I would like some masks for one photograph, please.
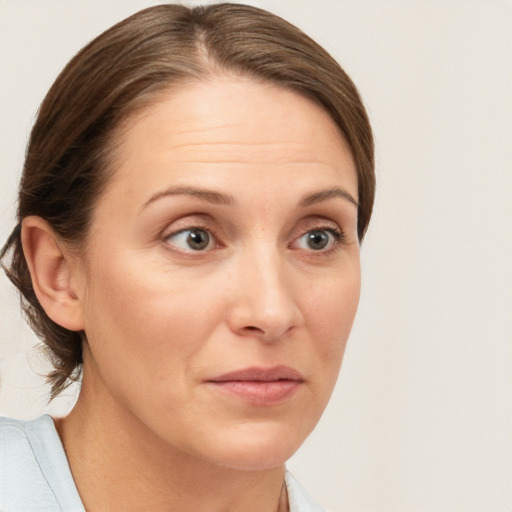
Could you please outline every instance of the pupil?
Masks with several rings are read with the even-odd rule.
[[[208,246],[210,237],[208,233],[204,231],[200,230],[193,230],[189,233],[187,241],[190,247],[194,249],[199,250],[203,249]]]
[[[308,244],[311,249],[316,250],[320,250],[326,247],[329,241],[328,235],[323,231],[312,231],[308,236]]]

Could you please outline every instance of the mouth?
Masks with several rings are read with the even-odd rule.
[[[304,377],[297,371],[286,366],[278,366],[271,368],[266,368],[252,367],[227,373],[207,380],[207,384],[211,385],[217,390],[242,400],[252,405],[267,406],[280,404],[290,398],[298,391],[305,381]]]

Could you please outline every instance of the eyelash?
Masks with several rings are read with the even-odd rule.
[[[166,234],[162,237],[165,244],[173,247],[173,250],[187,254],[194,254],[199,255],[208,252],[215,248],[222,248],[223,244],[219,242],[219,236],[209,227],[199,224],[195,224],[180,229],[174,232]],[[327,250],[321,249],[317,250],[311,249],[306,251],[319,256],[324,256],[332,253],[339,249],[345,242],[345,234],[340,228],[326,225],[319,225],[305,231],[293,241],[291,245],[295,244],[305,236],[314,232],[322,232],[327,233],[333,238],[331,247]],[[206,250],[195,250],[191,248],[186,249],[176,247],[176,245],[170,243],[170,239],[179,235],[184,235],[195,231],[200,231],[208,234],[210,238],[209,243],[212,247]]]
[[[211,229],[201,226],[196,225],[187,227],[166,235],[164,236],[164,240],[168,245],[172,245],[169,240],[180,235],[184,235],[189,234],[195,231],[198,232],[204,232],[208,234],[209,238],[208,245],[213,244],[214,248],[219,246],[218,237],[213,233]],[[209,251],[197,250],[197,251],[190,248],[188,249],[177,249],[180,251],[187,253],[196,253],[207,252]]]
[[[310,252],[315,253],[319,255],[327,255],[338,249],[342,246],[345,241],[345,237],[343,232],[341,229],[330,226],[322,226],[307,230],[293,242],[296,243],[307,235],[316,232],[323,233],[327,233],[333,238],[332,243],[330,248],[325,250],[322,249],[318,250],[310,249]]]

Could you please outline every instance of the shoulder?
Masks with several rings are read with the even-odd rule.
[[[66,487],[73,490],[74,486],[65,454],[51,417],[45,415],[34,420],[28,421],[5,418],[0,418],[0,511],[7,511],[42,512],[49,511],[80,510],[80,508],[70,508],[62,505],[67,501],[66,492]]]
[[[55,444],[58,439],[53,422],[50,416],[45,415],[33,420],[29,421],[0,417],[0,461],[7,463],[0,465],[2,477],[6,473],[12,473],[19,468],[38,467],[38,455],[45,455],[45,452],[52,449],[52,444]]]
[[[46,414],[33,420],[23,420],[4,417],[0,417],[0,442],[4,442],[8,440],[14,441],[15,440],[19,441],[23,440],[27,441],[29,437],[33,437],[34,433],[47,431],[54,428],[52,418]]]
[[[52,428],[53,422],[49,416],[43,416],[35,420],[29,421],[0,417],[0,462],[0,478],[5,479],[7,474],[18,474],[22,469],[37,468],[38,464],[36,454],[38,446],[45,438],[45,434]]]
[[[290,512],[326,512],[326,510],[313,500],[313,499],[288,470],[285,476],[289,502]]]

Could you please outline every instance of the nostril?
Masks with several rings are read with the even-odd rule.
[[[245,327],[244,326],[243,331],[247,334],[251,333],[250,334],[250,335],[255,334],[259,336],[260,335],[265,335],[265,330],[259,327],[251,325],[249,325]]]

